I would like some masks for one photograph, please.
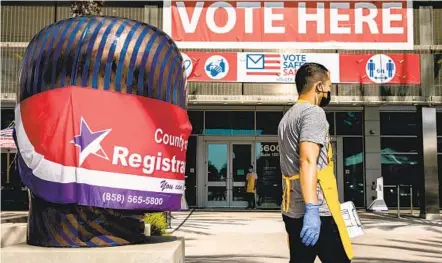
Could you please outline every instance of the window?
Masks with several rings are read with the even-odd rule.
[[[418,153],[419,146],[418,141],[419,141],[417,137],[382,137],[381,140],[381,153],[391,154],[392,153]]]
[[[334,120],[335,118],[334,113],[334,112],[328,112],[327,114],[326,112],[326,117],[329,124],[329,133],[330,135],[334,135],[335,134],[334,123],[335,125]]]
[[[192,125],[192,134],[202,134],[204,127],[204,112],[200,111],[188,111],[188,113],[189,119]]]
[[[434,77],[435,85],[441,85],[442,83],[442,53],[440,54],[434,54]],[[437,89],[439,92],[434,95],[439,96],[440,96],[440,88]],[[442,37],[442,34],[441,35]]]
[[[336,134],[339,135],[363,135],[363,120],[362,113],[360,112],[336,112]]]
[[[437,115],[437,134],[438,136],[442,136],[442,112],[438,112]]]
[[[417,183],[419,172],[417,169],[418,168],[419,156],[415,154],[382,154],[381,159],[382,171],[382,175],[384,178],[384,184],[387,185],[408,184]]]
[[[1,129],[4,129],[8,127],[15,118],[15,114],[14,109],[2,109],[1,112]]]
[[[364,207],[365,200],[364,187],[364,158],[363,141],[363,137],[343,137],[343,147],[344,169],[344,196],[346,201],[353,201],[356,207]]]
[[[442,138],[442,133],[439,133],[440,130],[439,129],[440,124],[442,121],[439,117],[441,113],[437,113],[438,134],[440,137],[437,138],[437,142],[438,160],[438,168],[439,188],[439,203],[441,209],[442,207]]]
[[[281,204],[282,198],[281,174],[279,158],[279,147],[277,142],[257,142],[255,145],[256,171],[258,175],[257,190],[257,197],[258,195],[257,204],[259,208],[278,208]]]
[[[441,209],[442,207],[442,112],[437,112],[437,134],[438,136],[437,141],[438,161],[438,167],[439,187],[439,204]],[[440,80],[441,79],[442,81],[442,75],[439,73],[442,73],[442,66],[439,66],[438,72]],[[442,62],[442,54],[439,54],[439,57]]]
[[[418,135],[418,125],[417,127],[418,120],[418,115],[414,112],[380,112],[380,123],[381,135]]]
[[[419,171],[419,155],[415,154],[382,154],[381,156],[382,174],[385,188],[384,193],[385,201],[388,207],[397,207],[397,190],[396,185],[401,185],[399,197],[400,197],[400,203],[401,207],[410,207],[410,184],[413,188],[413,205],[418,207],[418,199]]]
[[[4,186],[6,185],[7,173],[8,162],[7,161],[7,153],[1,153],[1,168],[2,166],[1,173],[1,185]]]
[[[438,137],[437,138],[437,148],[438,154],[442,154],[442,136]]]
[[[260,111],[256,112],[256,129],[257,135],[277,135],[278,127],[279,123],[283,116],[282,110],[281,112],[258,112]]]
[[[441,209],[442,207],[442,168],[442,154],[439,153],[438,156],[438,169],[439,187],[439,203]]]
[[[205,127],[204,134],[209,135],[236,135],[238,136],[255,135],[254,124],[254,112],[242,111],[205,111]]]
[[[381,143],[382,152],[381,157],[381,163],[382,175],[384,179],[384,195],[385,201],[388,207],[396,207],[398,195],[397,185],[401,185],[399,191],[400,207],[409,207],[411,200],[410,189],[413,188],[413,205],[417,207],[419,203],[418,196],[418,191],[420,171],[420,157],[418,153],[420,145],[418,137],[418,115],[414,112],[380,112]]]
[[[196,172],[197,164],[196,160],[197,156],[197,136],[190,136],[189,138],[187,151],[186,156],[186,162],[185,185],[186,188],[185,193],[185,197],[187,202],[189,206],[196,206],[196,177],[197,173]]]

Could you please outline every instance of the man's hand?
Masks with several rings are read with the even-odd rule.
[[[306,204],[305,207],[305,213],[303,223],[303,227],[300,235],[303,243],[307,246],[315,245],[319,238],[321,223],[319,213],[319,207],[317,197],[317,161],[320,150],[320,145],[310,142],[300,142],[300,179],[302,195]]]
[[[302,240],[302,243],[306,245],[307,246],[314,246],[317,242],[319,238],[321,225],[321,222],[319,214],[319,205],[316,205],[309,203],[305,205],[305,213],[303,223],[303,227],[301,231],[300,236]]]

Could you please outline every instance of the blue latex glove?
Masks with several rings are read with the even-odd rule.
[[[307,246],[314,246],[317,242],[319,238],[320,230],[321,226],[321,222],[319,214],[319,205],[316,205],[309,203],[305,205],[305,213],[303,221],[303,227],[301,231],[300,236],[302,240],[302,243],[306,245]]]

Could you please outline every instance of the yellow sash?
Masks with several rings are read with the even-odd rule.
[[[256,181],[253,173],[249,173],[248,175],[247,173],[247,193],[255,193],[255,185]]]
[[[328,150],[328,157],[329,161],[327,166],[322,169],[318,171],[317,177],[322,190],[329,209],[336,224],[338,228],[342,244],[347,255],[350,260],[354,257],[354,254],[350,238],[348,234],[347,228],[341,213],[341,205],[339,201],[338,194],[336,179],[334,175],[334,168],[332,147],[329,141]],[[287,212],[290,206],[291,181],[299,179],[300,177],[299,175],[287,176],[283,175],[283,178],[285,181],[286,186],[283,194],[282,207],[283,211]]]

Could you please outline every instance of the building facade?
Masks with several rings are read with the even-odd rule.
[[[206,48],[185,46],[182,51],[195,61],[201,56],[209,54],[241,54],[270,52],[285,54],[306,54],[348,56],[371,58],[376,55],[417,55],[418,82],[378,83],[359,81],[349,83],[342,81],[333,83],[331,104],[326,109],[333,143],[336,165],[335,169],[341,201],[352,200],[358,208],[367,208],[376,197],[376,179],[382,176],[384,183],[384,196],[388,207],[393,208],[397,206],[398,186],[400,207],[421,207],[422,214],[432,214],[442,206],[442,174],[437,167],[442,165],[442,147],[437,147],[442,140],[442,2],[413,1],[411,10],[413,48],[401,50],[380,50],[373,48],[323,49],[315,47],[289,48],[249,48],[240,45],[236,48],[215,48]],[[257,193],[259,208],[279,208],[281,201],[281,181],[277,137],[277,126],[283,115],[297,99],[296,87],[293,81],[260,81],[235,79],[230,81],[199,79],[195,76],[188,81],[189,98],[189,115],[193,128],[188,147],[186,171],[186,199],[190,207],[208,208],[213,207],[235,208],[247,206],[244,196],[245,178],[249,165],[253,164],[259,177]],[[18,86],[19,66],[28,42],[41,29],[51,23],[70,17],[70,6],[62,2],[2,2],[1,15],[1,68],[2,130],[14,119],[15,95]],[[120,16],[142,21],[162,28],[166,19],[173,21],[163,10],[165,3],[148,1],[124,2],[105,1],[104,15]],[[10,184],[21,185],[14,166],[14,152],[2,150],[2,185]],[[329,68],[332,73],[340,70],[340,76],[351,75],[351,67]],[[412,71],[408,68],[402,72]]]

